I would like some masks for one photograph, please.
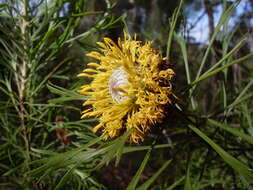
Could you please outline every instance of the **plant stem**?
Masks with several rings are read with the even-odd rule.
[[[26,166],[29,168],[28,163],[30,160],[30,155],[29,150],[30,152],[30,146],[28,136],[28,132],[26,124],[26,111],[25,107],[26,91],[27,76],[28,58],[27,53],[28,47],[27,42],[28,44],[28,28],[29,24],[28,17],[29,0],[23,0],[22,3],[22,14],[20,22],[20,28],[21,32],[22,42],[24,49],[24,50],[23,54],[21,58],[20,71],[20,76],[18,92],[19,98],[19,103],[20,107],[19,114],[20,120],[21,134],[25,144],[25,158]]]

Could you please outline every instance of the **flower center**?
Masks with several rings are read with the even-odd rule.
[[[115,69],[112,73],[109,80],[109,91],[114,102],[115,101],[117,103],[122,103],[125,99],[129,98],[124,94],[124,87],[129,84],[129,81],[127,79],[127,74],[123,67],[118,67],[120,68]]]

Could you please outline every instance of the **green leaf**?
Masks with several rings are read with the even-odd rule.
[[[243,133],[238,130],[233,128],[228,125],[221,123],[218,122],[214,120],[210,119],[208,119],[208,121],[209,123],[214,125],[224,130],[225,130],[230,133],[241,138],[249,143],[253,145],[253,137]]]
[[[58,183],[54,189],[57,190],[58,190],[66,183],[69,178],[69,176],[70,178],[73,170],[74,170],[75,166],[72,166],[64,175],[61,179],[59,183]]]
[[[140,186],[135,190],[148,190],[148,189],[150,186],[157,178],[167,167],[171,162],[173,160],[170,160],[166,161],[163,165],[153,176]]]
[[[220,67],[202,75],[195,80],[191,83],[191,86],[193,86],[200,82],[201,81],[210,77],[225,69],[226,69],[231,66],[236,64],[241,63],[246,60],[252,57],[253,57],[253,53],[251,53],[245,56],[235,60],[231,62],[227,63]]]
[[[62,103],[66,101],[79,100],[86,100],[87,98],[87,97],[76,92],[76,90],[69,90],[52,84],[48,84],[47,86],[51,93],[53,93],[61,96],[61,97],[49,100],[49,103]]]
[[[237,44],[231,51],[223,56],[221,60],[220,60],[216,63],[208,70],[203,74],[206,74],[212,71],[223,63],[227,60],[232,56],[233,56],[235,52],[236,52],[244,45],[245,45],[246,40],[245,38],[243,39],[238,43]]]
[[[127,153],[137,151],[147,150],[150,149],[150,146],[140,146],[132,147],[134,146],[130,146],[128,147],[124,147],[123,153]],[[159,145],[155,145],[154,144],[153,149],[161,148],[165,148],[172,147],[174,146],[171,144],[161,144]]]
[[[236,98],[228,107],[229,107],[228,112],[228,113],[232,110],[234,106],[240,103],[248,98],[250,98],[253,94],[253,93],[246,94],[246,93],[250,88],[253,84],[253,79],[250,80],[250,81],[244,88]],[[245,94],[247,95],[244,95]]]
[[[174,35],[177,41],[180,46],[182,54],[184,61],[185,68],[187,80],[187,84],[190,84],[191,82],[190,70],[189,69],[188,58],[187,53],[186,46],[185,42],[183,38],[175,34]],[[189,95],[191,99],[191,101],[192,109],[195,110],[196,108],[194,97],[192,95],[192,89],[190,89],[190,95]]]
[[[56,64],[56,68],[55,66],[52,71],[44,77],[44,78],[32,93],[31,96],[35,94],[36,92],[42,88],[43,84],[45,84],[48,79],[57,71],[60,67],[61,66],[67,62],[68,62],[74,58],[72,57],[68,57],[66,58],[57,65]]]
[[[202,70],[203,69],[206,62],[207,58],[209,54],[213,43],[223,24],[227,22],[227,20],[231,18],[231,15],[236,7],[239,3],[240,2],[236,2],[232,4],[227,10],[223,12],[219,19],[217,26],[215,28],[214,32],[211,37],[208,47],[201,62],[198,72],[196,76],[195,81],[198,80],[201,74]]]
[[[192,190],[192,187],[190,177],[190,168],[189,170],[190,166],[189,168],[188,166],[187,173],[185,181],[184,190]]]
[[[117,166],[119,164],[124,148],[125,143],[127,140],[132,131],[133,130],[129,130],[120,137],[117,138],[111,142],[105,143],[102,147],[108,148],[107,149],[107,153],[103,156],[102,160],[98,166],[99,167],[105,164],[108,164],[115,156],[116,158],[115,165]]]
[[[88,12],[83,12],[76,14],[72,14],[68,17],[81,17],[91,15],[101,14],[105,12],[102,11],[92,11]]]
[[[142,163],[141,164],[141,165],[135,175],[132,179],[130,183],[126,189],[127,190],[134,190],[140,178],[141,174],[145,168],[146,165],[150,156],[151,152],[152,149],[150,148],[147,152]]]
[[[79,148],[63,153],[59,153],[55,155],[45,159],[36,160],[36,161],[29,163],[32,164],[39,163],[43,163],[43,165],[35,169],[28,172],[29,175],[34,176],[38,176],[48,170],[57,169],[62,167],[66,167],[76,162],[80,162],[81,163],[91,158],[104,152],[106,150],[100,150],[98,151],[94,149],[88,150],[83,152],[83,150],[85,150],[91,146],[97,143],[102,139],[100,137],[94,139],[85,145]]]
[[[31,148],[32,151],[36,153],[47,155],[53,155],[58,154],[54,152],[49,150],[45,150],[33,148]]]
[[[203,133],[197,128],[191,125],[187,126],[191,129],[205,141],[222,157],[225,162],[229,165],[236,171],[246,179],[250,182],[253,183],[253,175],[251,171],[250,173],[250,168],[249,168],[244,164],[232,156],[223,149],[218,145],[214,142],[207,136]]]
[[[167,190],[172,190],[179,185],[185,180],[185,176],[182,177],[175,182],[166,189]]]
[[[181,12],[182,7],[184,2],[184,0],[180,0],[179,6],[176,8],[172,16],[172,20],[170,24],[170,28],[168,38],[167,45],[166,56],[169,60],[170,58],[171,45],[172,43],[173,35],[175,31],[175,29],[179,15]]]

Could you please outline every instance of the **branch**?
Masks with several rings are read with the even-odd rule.
[[[204,0],[204,4],[205,10],[208,16],[209,28],[209,38],[211,37],[214,32],[214,27],[215,29],[214,22],[213,7],[211,1],[207,0]]]
[[[22,44],[24,48],[24,50],[23,54],[21,58],[20,72],[19,74],[20,76],[18,92],[19,100],[19,104],[20,108],[19,113],[22,136],[23,139],[25,144],[25,157],[28,168],[28,163],[30,159],[30,155],[29,150],[30,152],[30,147],[27,129],[25,121],[26,121],[26,117],[25,100],[26,99],[25,95],[27,79],[28,58],[27,54],[28,46],[28,29],[29,23],[28,16],[29,4],[29,0],[23,0],[21,4],[22,4],[20,22],[20,27],[22,40]]]

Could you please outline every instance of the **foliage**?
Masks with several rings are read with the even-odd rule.
[[[237,27],[229,28],[228,24],[241,1],[232,4],[222,0],[222,13],[208,43],[203,45],[195,44],[182,34],[184,1],[180,1],[173,14],[168,14],[169,22],[155,41],[161,52],[166,55],[174,65],[178,77],[174,83],[179,101],[168,110],[168,117],[147,136],[144,143],[136,145],[127,144],[128,132],[118,138],[104,141],[90,130],[99,121],[95,118],[80,120],[81,102],[88,98],[77,93],[81,85],[90,81],[75,77],[88,61],[84,53],[97,48],[95,44],[102,36],[111,35],[124,27],[130,33],[134,30],[129,23],[131,15],[125,14],[115,16],[115,5],[106,0],[99,7],[96,1],[78,0],[74,1],[66,0],[53,1],[48,0],[32,1],[26,0],[21,1],[13,0],[0,2],[0,98],[0,189],[135,189],[139,190],[150,189],[195,189],[252,189],[253,182],[252,141],[253,130],[252,119],[252,90],[253,78],[252,58],[247,41],[251,35]],[[140,35],[144,40],[154,37],[154,32],[146,26]],[[142,1],[136,1],[136,6],[145,6]],[[115,174],[119,180],[112,179]]]

